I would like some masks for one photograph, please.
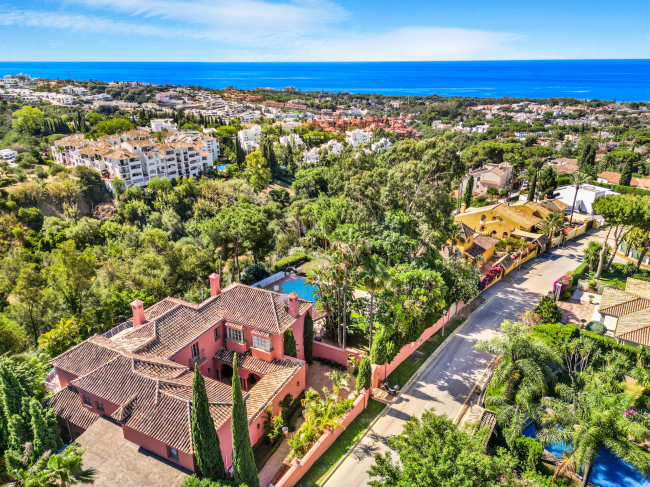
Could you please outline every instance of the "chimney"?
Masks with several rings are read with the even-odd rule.
[[[134,328],[141,326],[146,320],[143,306],[143,302],[139,300],[135,300],[130,303],[132,308],[133,316],[133,322]]]
[[[460,213],[465,213],[466,211],[467,206],[466,203],[462,203]]]
[[[294,292],[292,292],[288,297],[288,312],[292,317],[297,318],[299,315],[299,299],[298,295]]]
[[[221,293],[220,280],[220,275],[216,274],[217,273],[213,273],[209,276],[210,282],[210,295],[213,297],[218,295]]]

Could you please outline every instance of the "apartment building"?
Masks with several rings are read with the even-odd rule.
[[[64,87],[59,90],[63,93],[73,95],[87,95],[90,93],[88,89],[81,87],[74,86],[70,85]]]
[[[372,137],[372,132],[366,132],[359,129],[354,130],[346,132],[346,142],[354,147],[368,143]]]
[[[164,140],[159,142],[154,139],[151,131],[144,129],[137,129],[120,134],[103,136],[96,141],[88,140],[80,133],[58,140],[52,148],[53,161],[63,165],[74,166],[83,165],[101,173],[104,178],[109,179],[119,178],[125,181],[127,186],[146,185],[149,179],[156,177],[172,179],[179,177],[196,177],[214,167],[214,161],[219,158],[220,150],[218,140],[206,134],[183,134],[172,131]]]

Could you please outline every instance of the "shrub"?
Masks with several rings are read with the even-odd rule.
[[[18,220],[37,232],[41,230],[43,224],[44,218],[42,212],[37,208],[20,208],[18,212]]]
[[[48,173],[40,166],[36,168],[35,173],[37,177],[41,179],[45,179],[48,177]]]
[[[592,321],[586,325],[585,330],[596,333],[602,336],[603,334],[604,336],[607,331],[606,327],[602,322],[596,321]]]
[[[572,295],[571,291],[564,291],[561,295],[561,299],[562,301],[566,301],[570,299]]]
[[[553,348],[557,349],[558,345],[563,342],[571,339],[576,338],[580,335],[580,331],[576,326],[571,324],[563,325],[556,323],[552,323],[548,324],[540,324],[531,329],[531,334],[535,337],[543,341]]]
[[[221,479],[217,480],[212,480],[205,478],[199,478],[194,474],[187,477],[183,480],[181,487],[237,487],[233,481]]]
[[[646,411],[650,398],[648,396],[642,395],[635,400],[633,408],[636,410],[639,411]]]
[[[292,255],[276,262],[271,269],[273,273],[284,271],[291,266],[295,267],[309,260],[309,257],[305,253],[297,252]]]
[[[55,176],[60,173],[63,172],[67,172],[66,168],[64,166],[54,163],[49,167],[48,171],[51,176]]]
[[[356,386],[358,393],[363,389],[369,390],[371,385],[371,368],[370,359],[365,355],[361,360],[359,367]]]
[[[270,274],[264,263],[260,262],[260,263],[250,265],[245,268],[242,273],[241,281],[243,284],[250,285],[254,284],[270,276]]]
[[[518,460],[519,466],[523,471],[535,472],[537,469],[542,457],[543,451],[542,445],[533,439],[526,436],[521,436],[515,440],[514,449],[514,453]]]
[[[297,345],[292,329],[288,328],[284,333],[284,354],[292,357],[297,358]]]
[[[543,297],[538,306],[539,312],[540,310],[542,316],[542,320],[546,323],[560,323],[562,319],[562,311],[555,302],[550,296]]]

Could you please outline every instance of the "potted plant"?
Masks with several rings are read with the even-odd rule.
[[[592,302],[595,297],[594,295],[590,295],[588,296],[589,300],[589,303],[592,304]]]

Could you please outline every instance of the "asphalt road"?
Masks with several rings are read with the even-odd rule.
[[[406,388],[383,416],[327,482],[326,487],[358,487],[367,485],[369,478],[367,471],[373,463],[373,454],[388,451],[386,440],[402,431],[404,423],[414,416],[419,417],[426,409],[435,408],[437,414],[445,414],[452,419],[456,418],[469,395],[486,370],[493,357],[489,354],[477,352],[473,347],[477,341],[495,336],[503,319],[516,320],[529,308],[533,307],[551,288],[554,281],[580,264],[583,250],[591,240],[604,241],[606,230],[596,230],[588,233],[575,240],[568,242],[565,248],[556,248],[527,263],[518,271],[514,271],[482,294],[488,299],[444,346],[433,360],[427,364],[421,375]]]

